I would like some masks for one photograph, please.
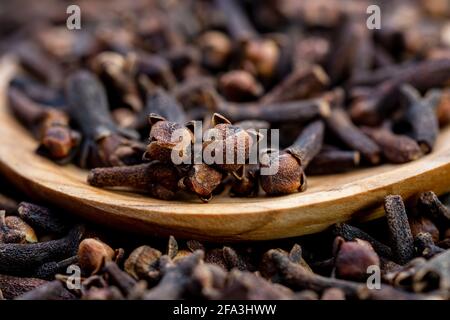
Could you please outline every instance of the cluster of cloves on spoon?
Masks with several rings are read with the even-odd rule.
[[[70,32],[61,22],[63,13],[25,11],[22,17],[29,17],[40,27],[28,28],[26,21],[13,14],[2,20],[0,51],[14,55],[20,66],[8,90],[9,108],[39,141],[38,152],[59,163],[74,162],[83,168],[93,169],[88,182],[95,186],[134,189],[160,199],[179,198],[183,191],[195,194],[205,201],[227,189],[232,196],[249,197],[260,194],[279,195],[303,191],[307,188],[306,176],[341,173],[362,167],[391,163],[400,164],[418,159],[432,152],[440,129],[450,122],[448,85],[450,80],[450,48],[445,10],[422,1],[377,2],[383,13],[382,28],[372,30],[366,27],[368,1],[326,1],[282,4],[270,1],[256,2],[232,0],[189,1],[175,1],[168,7],[159,2],[116,3],[107,5],[95,0],[86,10],[90,12],[83,20],[84,28],[79,32]],[[192,120],[204,121],[202,135],[214,128],[223,132],[221,139],[237,150],[235,140],[243,138],[243,163],[210,165],[200,160],[183,166],[168,159],[171,152],[189,153],[169,135],[180,129],[192,143],[199,141],[192,131]],[[257,162],[249,161],[246,149],[258,144],[261,135],[251,133],[260,129],[279,129],[279,145],[269,149]],[[275,162],[280,169],[271,175],[260,174]],[[202,141],[202,149],[213,149],[216,143]],[[53,0],[45,0],[44,5],[52,6]]]
[[[0,197],[0,207],[9,211],[0,211],[0,291],[2,299],[39,300],[81,299],[86,300],[160,300],[185,299],[189,301],[231,299],[338,300],[446,300],[450,299],[449,275],[450,253],[450,199],[448,195],[439,198],[430,190],[405,201],[398,195],[386,196],[384,203],[386,218],[356,226],[340,223],[319,234],[275,241],[235,244],[202,242],[195,240],[177,240],[172,236],[168,239],[129,237],[125,234],[88,225],[83,226],[72,217],[65,217],[60,210],[26,202],[17,202],[5,196]]]

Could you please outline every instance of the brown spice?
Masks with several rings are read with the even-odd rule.
[[[331,113],[330,117],[326,118],[326,123],[329,129],[341,140],[348,146],[357,151],[359,151],[365,160],[372,164],[376,164],[380,162],[380,153],[381,151],[377,144],[362,132],[359,128],[354,125],[344,110],[336,107]]]
[[[396,195],[386,196],[384,206],[388,223],[389,230],[393,251],[397,260],[400,264],[404,264],[411,260],[414,256],[414,249],[413,238],[409,224],[404,204],[401,196]]]

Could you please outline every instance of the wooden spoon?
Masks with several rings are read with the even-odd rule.
[[[0,172],[12,183],[37,200],[42,200],[101,224],[153,235],[172,235],[183,238],[225,241],[276,239],[314,233],[325,229],[334,223],[355,220],[359,221],[373,219],[383,215],[382,203],[385,196],[391,194],[401,194],[405,199],[423,191],[433,190],[437,195],[450,191],[450,128],[441,133],[433,153],[417,161],[402,165],[386,165],[344,174],[310,178],[308,182],[309,187],[306,192],[275,198],[262,197],[256,198],[230,198],[226,196],[215,197],[208,205],[197,200],[175,201],[163,201],[131,193],[99,189],[89,186],[86,182],[87,172],[72,166],[60,166],[35,154],[37,143],[24,127],[19,124],[9,112],[5,100],[5,87],[13,69],[11,63],[2,63],[0,69]]]

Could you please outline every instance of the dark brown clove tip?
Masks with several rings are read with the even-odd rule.
[[[99,187],[101,186],[101,182],[100,184],[98,179],[99,173],[99,168],[95,168],[97,169],[92,169],[89,173],[87,179],[87,183],[92,186]]]
[[[55,126],[48,129],[45,135],[42,139],[41,143],[43,147],[47,150],[52,158],[61,159],[69,156],[73,146],[73,137],[71,132],[69,128],[63,127]]]

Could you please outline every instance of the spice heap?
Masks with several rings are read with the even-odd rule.
[[[13,78],[8,91],[10,109],[29,128],[40,142],[38,152],[60,163],[74,162],[83,168],[92,169],[87,182],[98,187],[124,187],[145,192],[158,199],[173,199],[181,189],[206,201],[229,186],[232,196],[257,196],[262,188],[267,195],[280,195],[306,190],[306,175],[338,173],[365,166],[413,161],[431,152],[441,127],[450,122],[450,38],[449,11],[445,1],[375,1],[381,7],[381,29],[369,29],[367,9],[374,1],[295,1],[202,0],[198,1],[78,1],[82,16],[80,30],[69,30],[66,25],[66,2],[46,0],[39,2],[40,11],[34,4],[20,5],[21,1],[6,2],[0,17],[0,52],[14,54],[23,70]],[[244,161],[227,164],[175,164],[170,155],[175,151],[183,153],[172,133],[181,130],[189,145],[196,141],[191,120],[203,120],[203,134],[212,130],[235,151],[241,151]],[[259,129],[280,129],[279,152],[267,153],[264,161],[249,163],[249,150],[262,138]],[[276,161],[279,165],[277,173],[263,176],[260,171]],[[211,148],[211,141],[205,141],[200,148]]]
[[[385,198],[386,218],[358,227],[340,223],[320,234],[284,240],[249,244],[218,244],[200,242],[195,240],[179,241],[172,237],[165,239],[140,238],[110,230],[101,230],[97,227],[84,225],[57,210],[26,202],[18,202],[6,196],[0,196],[0,218],[0,297],[7,299],[75,299],[98,300],[121,299],[186,299],[190,300],[229,299],[361,300],[394,299],[450,299],[450,195],[440,199],[432,192],[425,192],[410,201],[406,211],[402,197],[394,195]]]

